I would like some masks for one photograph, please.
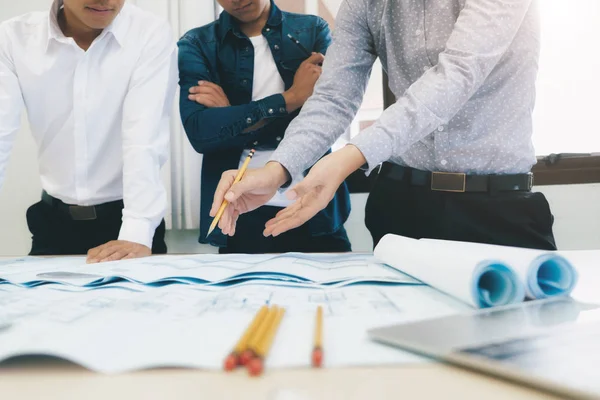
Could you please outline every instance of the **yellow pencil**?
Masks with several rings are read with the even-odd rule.
[[[314,340],[314,344],[312,356],[312,365],[317,368],[322,366],[323,356],[323,311],[322,306],[319,306],[317,310],[316,316],[315,327]]]
[[[276,319],[278,311],[278,306],[271,306],[266,315],[262,320],[260,325],[256,328],[254,332],[248,341],[246,350],[242,354],[240,357],[240,365],[247,365],[258,353],[260,344],[265,336],[269,330],[274,320]]]
[[[285,312],[285,308],[278,308],[275,317],[271,323],[269,328],[259,342],[255,352],[256,356],[247,365],[248,371],[251,376],[257,376],[262,374],[266,360],[266,358],[272,346],[280,324]]]
[[[225,210],[229,204],[228,200],[223,200],[223,201],[216,215],[211,224],[208,232],[207,237],[211,234],[216,227]],[[242,178],[245,173],[250,162],[256,150],[252,149],[244,162],[242,166],[239,170],[237,175],[234,181],[234,184],[239,182]]]
[[[227,371],[231,371],[237,366],[241,364],[240,360],[240,356],[247,350],[248,343],[251,337],[261,324],[268,312],[268,308],[265,304],[265,306],[261,307],[235,346],[232,352],[228,356],[225,360],[224,365],[224,369]]]

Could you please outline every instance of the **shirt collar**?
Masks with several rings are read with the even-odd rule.
[[[62,41],[66,38],[59,25],[58,20],[58,15],[63,6],[63,0],[54,0],[49,14],[48,35],[48,41],[46,45],[46,51],[51,40]],[[123,14],[126,10],[129,4],[125,4],[122,10],[113,21],[103,32],[112,34],[118,44],[122,47],[125,42],[126,28]]]
[[[238,37],[245,37],[240,30],[237,20],[224,10],[219,17],[219,35],[221,44],[229,32],[234,34]],[[276,5],[273,0],[271,0],[271,7],[269,17],[267,21],[266,25],[270,27],[276,27],[282,24],[284,17],[283,13]]]

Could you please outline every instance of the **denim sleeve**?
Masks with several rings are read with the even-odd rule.
[[[243,132],[264,119],[273,119],[288,115],[284,98],[281,94],[276,94],[257,101],[253,101],[248,104],[217,108],[209,108],[188,99],[189,89],[202,80],[218,84],[217,76],[211,69],[207,57],[193,39],[184,37],[178,43],[179,50],[180,100],[180,112],[183,125],[190,142],[196,151],[200,153],[219,151],[234,148],[243,148],[259,138],[265,128]]]
[[[322,18],[318,17],[318,21],[316,29],[317,33],[316,34],[316,38],[314,47],[314,51],[320,53],[324,55],[326,54],[327,50],[331,44],[332,40],[331,32],[328,23]]]

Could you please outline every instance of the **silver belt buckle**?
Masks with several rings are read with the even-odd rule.
[[[69,206],[69,214],[73,220],[82,221],[96,220],[97,218],[96,210],[94,206]]]
[[[466,190],[466,174],[462,173],[433,172],[432,172],[431,179],[431,190],[434,191],[453,192],[464,193]]]

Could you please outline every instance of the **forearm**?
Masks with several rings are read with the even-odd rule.
[[[282,164],[294,176],[302,173],[322,157],[339,137],[345,133],[355,116],[361,104],[375,58],[372,37],[363,16],[358,15],[344,3],[339,11],[334,41],[327,51],[327,57],[323,66],[323,72],[315,88],[313,96],[304,105],[300,114],[290,125],[283,141],[274,154],[272,159]]]
[[[166,191],[160,177],[160,166],[156,161],[161,155],[162,149],[148,147],[146,148],[130,148],[124,150],[124,174],[123,178],[124,196],[123,223],[120,230],[119,239],[139,243],[151,248],[155,230],[165,216],[167,207],[167,198]]]
[[[183,123],[187,136],[195,150],[201,153],[244,147],[257,140],[263,134],[263,130],[268,127],[269,123],[277,119],[288,117],[283,96],[279,94],[244,105],[214,108],[209,108],[196,104],[185,104],[181,105]],[[191,102],[186,99],[181,101]]]

